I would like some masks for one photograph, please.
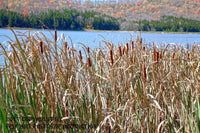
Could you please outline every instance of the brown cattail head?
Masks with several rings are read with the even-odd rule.
[[[129,48],[128,43],[126,43],[127,53],[128,55],[128,52]]]
[[[190,55],[191,54],[187,53],[187,60],[190,61]]]
[[[159,59],[159,52],[157,50],[156,55],[156,63],[158,63]]]
[[[145,47],[143,47],[143,51],[145,51]]]
[[[112,42],[111,44],[111,49],[115,48],[114,47],[114,44]]]
[[[113,60],[113,53],[111,49],[110,52],[109,50],[111,64],[113,65],[114,61]]]
[[[131,41],[132,47],[132,51],[134,48],[134,41]]]
[[[175,53],[173,51],[172,58],[173,60],[175,56]]]
[[[120,45],[119,48],[118,46],[119,56],[122,56],[121,47]]]
[[[41,53],[43,53],[43,42],[41,40],[40,42],[39,46],[40,44]]]
[[[68,44],[67,42],[66,42],[64,42],[64,45],[67,50]]]
[[[55,29],[55,42],[57,42],[57,31]]]
[[[89,55],[90,52],[89,47],[87,47],[87,51]]]
[[[68,47],[68,43],[66,42],[64,42],[64,52],[67,52]]]
[[[142,38],[140,38],[140,44],[142,44]]]
[[[87,58],[88,64],[88,66],[91,67],[92,65],[90,57]]]
[[[123,51],[122,53],[124,56],[125,48],[126,47],[123,47]]]
[[[162,59],[162,49],[159,56],[160,59]]]
[[[79,50],[79,56],[81,63],[82,61],[82,57],[81,50]]]
[[[146,81],[146,68],[144,63],[143,65],[143,79],[145,83]]]

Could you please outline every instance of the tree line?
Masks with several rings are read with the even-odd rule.
[[[44,12],[36,13],[30,13],[27,15],[12,11],[7,11],[3,9],[1,10],[0,11],[0,27],[6,27],[8,26],[13,27],[34,28],[47,28],[51,29],[70,30],[82,30],[86,28],[98,30],[119,30],[120,25],[117,19],[113,17],[96,12],[92,11],[78,11],[74,9],[53,10],[49,10]]]
[[[178,18],[171,16],[163,16],[158,20],[153,20],[149,21],[145,20],[135,21],[128,21],[124,19],[116,18],[97,12],[93,11],[78,11],[74,9],[52,10],[50,10],[43,12],[24,14],[12,11],[8,11],[3,9],[0,12],[0,28],[9,26],[11,27],[34,28],[45,28],[63,30],[82,30],[86,29],[103,30],[130,30],[139,31],[137,30],[146,31],[156,31],[179,32],[200,32],[200,21],[183,18]]]
[[[139,24],[139,29],[143,31],[159,31],[176,32],[200,32],[200,21],[188,19],[182,17],[178,18],[171,16],[162,16],[160,20],[152,21],[143,20],[138,22]]]

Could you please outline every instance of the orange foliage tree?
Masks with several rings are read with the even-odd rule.
[[[52,4],[54,3],[53,0],[50,0],[49,3]]]

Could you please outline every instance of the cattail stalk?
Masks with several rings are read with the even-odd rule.
[[[114,62],[113,59],[113,54],[112,50],[109,51],[110,55],[110,59],[112,66]]]
[[[144,63],[143,65],[143,76],[144,84],[146,81],[146,68]]]
[[[43,55],[43,42],[41,40],[40,43],[39,42],[41,52]]]

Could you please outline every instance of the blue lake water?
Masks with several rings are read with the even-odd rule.
[[[77,44],[80,42],[92,48],[99,47],[99,45],[106,45],[101,41],[104,40],[110,42],[112,42],[114,45],[123,44],[126,42],[130,42],[131,38],[135,40],[137,35],[141,36],[146,43],[156,43],[159,47],[159,44],[167,43],[165,44],[172,43],[185,45],[187,44],[200,43],[200,34],[184,34],[164,33],[147,33],[131,32],[114,32],[108,31],[104,32],[98,31],[57,31],[58,37],[62,35],[64,35],[69,45],[71,45],[71,39],[73,44],[77,49],[81,46]],[[7,45],[9,45],[5,42],[11,40],[15,41],[14,35],[10,29],[0,29],[0,43]],[[47,38],[54,40],[53,39],[54,30],[50,31],[46,30],[31,30],[30,33],[36,35],[36,33],[40,34],[40,36],[42,32]],[[20,34],[25,33],[27,36],[28,34],[27,30],[19,30],[15,29],[16,34],[19,34],[19,32],[21,32]],[[0,59],[0,65],[2,64],[1,62],[3,62],[3,58],[1,56]],[[21,37],[19,36],[19,38],[23,38]],[[4,37],[7,36],[9,37]]]

